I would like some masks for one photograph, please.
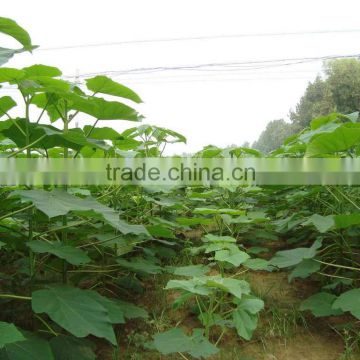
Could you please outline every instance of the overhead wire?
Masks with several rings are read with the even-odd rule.
[[[360,29],[336,29],[334,30],[320,30],[298,31],[281,32],[259,33],[247,33],[229,34],[207,35],[200,36],[178,37],[164,38],[129,40],[106,42],[80,44],[46,47],[39,48],[37,51],[51,51],[87,48],[96,47],[142,44],[155,43],[165,43],[174,42],[195,41],[214,40],[223,39],[228,39],[260,37],[271,37],[294,36],[317,35],[340,34],[359,33]]]

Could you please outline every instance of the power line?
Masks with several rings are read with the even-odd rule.
[[[315,57],[292,58],[265,60],[257,60],[238,62],[205,63],[201,64],[186,65],[168,66],[145,67],[122,70],[107,70],[107,71],[78,74],[77,77],[84,78],[100,75],[119,76],[126,74],[138,75],[139,74],[147,74],[159,72],[170,71],[222,71],[226,68],[228,71],[241,70],[253,70],[270,68],[275,67],[287,66],[305,63],[335,59],[360,57],[360,54],[351,54],[349,55],[331,55]],[[74,78],[74,75],[69,75],[64,78]]]
[[[246,78],[232,77],[234,78],[203,78],[187,79],[183,79],[163,81],[159,79],[152,80],[148,82],[144,81],[141,81],[137,79],[131,80],[127,80],[128,83],[132,85],[137,84],[147,84],[151,85],[156,84],[167,84],[184,83],[188,83],[217,82],[223,82],[242,81],[246,82],[247,81],[267,81],[265,80],[277,81],[286,80],[284,81],[292,80],[290,81],[297,80],[306,80],[310,81],[314,78],[306,77],[280,77]]]
[[[92,43],[60,46],[56,47],[48,47],[40,48],[36,51],[41,51],[64,50],[80,48],[102,47],[107,46],[128,45],[154,43],[174,42],[195,41],[211,40],[226,39],[231,39],[253,37],[271,37],[294,36],[319,35],[334,34],[359,33],[360,29],[348,29],[346,30],[339,29],[335,30],[317,30],[309,31],[287,32],[258,33],[225,34],[217,35],[211,35],[187,37],[160,38],[154,39],[130,40],[111,42]]]
[[[119,78],[121,77],[120,81],[130,81],[163,80],[167,80],[188,79],[205,78],[213,78],[221,76],[246,75],[244,76],[258,75],[262,76],[273,75],[285,75],[290,74],[294,75],[305,74],[303,73],[310,74],[319,73],[319,69],[307,70],[301,70],[279,71],[253,72],[249,71],[240,71],[235,69],[229,72],[232,74],[229,74],[220,70],[208,74],[204,73],[187,74],[173,75],[169,75],[161,76],[154,74],[149,74],[149,76],[135,77],[132,78],[128,77],[123,78],[122,75],[115,75],[114,78]]]

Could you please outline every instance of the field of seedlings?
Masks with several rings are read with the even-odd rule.
[[[214,359],[265,360],[355,360],[360,358],[360,191],[356,186],[312,186],[144,187],[133,185],[91,186],[0,186],[0,360]],[[0,98],[0,156],[4,158],[77,158],[161,157],[165,146],[187,141],[184,136],[167,128],[141,124],[142,117],[136,109],[142,96],[106,76],[88,77],[84,87],[64,80],[60,69],[41,64],[23,68],[9,68],[5,63],[19,52],[36,51],[27,32],[12,20],[0,17],[0,32],[16,39],[22,45],[18,50],[0,48],[0,84],[13,90]],[[334,112],[313,120],[310,126],[287,139],[284,144],[266,156],[271,157],[358,157],[360,153],[360,125],[358,113],[342,114]],[[210,145],[192,156],[197,158],[264,157],[259,151],[244,147],[222,149]],[[112,121],[134,121],[134,126],[120,133],[113,128]],[[93,123],[80,128],[73,125],[81,113],[92,118]],[[108,126],[98,126],[98,120],[108,120]],[[22,102],[12,98],[14,88]],[[55,127],[53,123],[60,119],[63,127]]]

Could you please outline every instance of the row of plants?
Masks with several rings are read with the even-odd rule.
[[[301,303],[300,309],[319,317],[351,315],[345,326],[351,331],[358,332],[360,316],[360,246],[358,241],[360,218],[360,194],[357,187],[324,186],[300,187],[187,187],[167,188],[112,185],[108,187],[92,186],[85,187],[49,186],[38,188],[27,186],[0,188],[0,304],[0,359],[86,360],[105,357],[101,352],[103,343],[112,348],[113,358],[122,357],[125,348],[124,331],[126,326],[150,321],[149,309],[138,306],[137,300],[146,293],[146,283],[163,276],[169,279],[163,291],[176,293],[172,308],[189,307],[199,326],[188,333],[180,325],[154,334],[143,346],[143,350],[155,350],[165,355],[175,353],[184,358],[205,358],[218,352],[225,334],[232,331],[245,341],[252,338],[266,303],[252,292],[246,273],[254,271],[266,272],[289,271],[289,280],[311,278],[319,283],[319,291]],[[166,146],[178,142],[187,142],[183,135],[168,129],[147,125],[134,126],[119,134],[111,125],[101,127],[98,121],[127,121],[140,122],[143,118],[135,108],[142,100],[135,92],[105,76],[91,77],[81,86],[62,79],[60,70],[50,66],[38,64],[20,69],[0,66],[0,82],[5,90],[9,87],[17,90],[17,97],[5,95],[0,98],[0,148],[2,157],[88,158],[137,157],[162,157]],[[357,157],[360,149],[360,125],[357,113],[345,115],[335,113],[312,121],[311,126],[286,141],[284,145],[268,155],[274,157]],[[12,20],[0,17],[0,31],[15,38],[22,46],[21,50],[1,49],[0,57],[2,65],[17,53],[36,49],[27,32]],[[200,157],[262,157],[261,153],[253,149],[241,148],[222,149],[209,145],[193,156]],[[92,123],[81,128],[74,127],[75,119],[80,116]],[[282,249],[274,252],[268,244],[274,241],[281,242]],[[201,239],[192,239],[187,233],[198,230]]]

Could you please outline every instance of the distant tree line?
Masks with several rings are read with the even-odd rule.
[[[269,122],[257,141],[252,144],[252,148],[258,149],[265,154],[279,147],[286,138],[307,127],[314,118],[334,112],[339,112],[344,114],[348,114],[360,110],[360,61],[356,59],[335,59],[324,63],[324,77],[318,76],[314,81],[309,83],[303,95],[294,110],[290,110],[288,122],[283,119],[273,120]]]

